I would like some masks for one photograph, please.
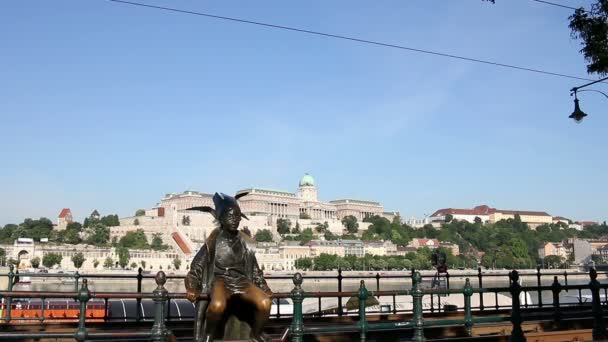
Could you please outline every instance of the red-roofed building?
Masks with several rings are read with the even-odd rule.
[[[474,224],[476,216],[480,218],[483,223],[488,222],[490,218],[489,215],[497,210],[494,208],[492,208],[486,205],[480,205],[470,209],[465,209],[447,208],[438,210],[430,216],[431,221],[438,222],[444,222],[446,217],[448,214],[452,215],[453,219],[460,220],[464,220]]]
[[[598,222],[590,221],[577,221],[579,222],[575,222],[580,225],[584,228],[588,226],[598,225]]]
[[[570,222],[571,221],[567,218],[559,216],[554,216],[552,220],[552,221],[554,224],[559,223],[565,223],[567,226]]]
[[[514,219],[516,215],[520,215],[521,221],[526,223],[533,229],[542,224],[550,224],[553,220],[552,216],[545,212],[535,211],[513,210],[507,210],[492,208],[486,205],[475,206],[473,209],[460,209],[448,208],[438,210],[430,216],[432,221],[445,221],[445,217],[450,213],[454,219],[467,221],[473,223],[476,217],[480,218],[482,222],[487,222],[494,223],[501,220]]]
[[[68,224],[73,222],[73,219],[71,211],[69,208],[63,208],[60,213],[57,220],[57,227],[56,225],[57,230],[65,230]]]
[[[414,238],[410,243],[411,244],[407,245],[415,248],[427,247],[431,249],[439,248],[440,244],[439,240],[435,239]]]

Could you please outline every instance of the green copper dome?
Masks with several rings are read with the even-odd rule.
[[[301,179],[299,183],[299,186],[315,186],[314,178],[310,175],[307,172]]]

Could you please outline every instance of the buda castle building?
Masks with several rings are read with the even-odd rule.
[[[379,202],[353,199],[338,199],[327,202],[318,200],[318,191],[314,178],[306,173],[301,179],[296,192],[291,192],[254,187],[241,190],[236,194],[248,192],[247,196],[242,197],[238,200],[242,210],[250,219],[241,221],[241,229],[247,228],[254,235],[258,229],[269,229],[276,235],[276,221],[280,218],[290,220],[293,228],[297,223],[302,229],[313,228],[318,224],[327,222],[328,230],[335,234],[342,234],[344,228],[341,222],[342,217],[351,215],[357,218],[361,230],[367,229],[367,224],[362,222],[365,217],[377,215],[392,220],[399,216],[399,212],[385,212],[383,207]],[[215,219],[208,213],[186,209],[199,206],[213,206],[212,193],[204,193],[196,191],[186,191],[179,194],[168,194],[154,207],[145,211],[145,215],[122,218],[119,226],[111,228],[111,236],[119,238],[128,232],[137,229],[143,229],[148,235],[161,233],[166,241],[188,254],[202,244],[208,235],[216,226]]]

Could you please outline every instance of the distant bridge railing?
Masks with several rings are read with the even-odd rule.
[[[593,339],[607,339],[604,317],[606,302],[602,302],[600,294],[602,290],[606,293],[608,284],[600,284],[597,280],[597,272],[593,268],[589,273],[590,281],[587,285],[561,285],[555,275],[553,285],[525,287],[519,284],[520,274],[516,271],[509,272],[510,286],[493,288],[474,288],[467,277],[463,289],[425,289],[421,288],[422,278],[419,272],[413,272],[411,289],[394,291],[371,291],[366,288],[364,280],[361,280],[359,290],[347,292],[306,292],[301,288],[304,279],[300,273],[296,273],[293,277],[294,288],[290,293],[274,293],[273,299],[290,298],[293,303],[290,326],[285,335],[293,341],[301,342],[305,334],[314,334],[349,332],[359,333],[361,341],[365,341],[369,332],[387,330],[413,330],[413,341],[424,341],[424,327],[462,325],[469,336],[474,325],[484,323],[497,323],[510,321],[512,325],[511,341],[524,341],[525,337],[521,325],[527,319],[525,306],[520,303],[520,294],[525,291],[551,291],[554,300],[546,306],[553,309],[548,318],[558,324],[569,318],[588,318],[593,320]],[[126,338],[142,338],[154,341],[168,341],[172,333],[166,325],[167,319],[166,312],[168,301],[186,298],[184,293],[171,294],[164,288],[167,278],[163,271],[156,273],[155,280],[158,287],[151,293],[115,292],[89,292],[87,279],[83,279],[80,290],[71,292],[1,291],[0,296],[4,301],[4,313],[0,319],[0,326],[8,326],[20,318],[10,316],[13,309],[12,300],[16,298],[63,298],[76,300],[79,304],[77,315],[74,316],[78,323],[77,329],[69,333],[61,333],[49,331],[24,333],[4,330],[0,331],[0,339],[47,338],[73,338],[78,341],[93,339]],[[132,332],[118,330],[110,331],[87,330],[87,303],[94,299],[123,299],[152,300],[154,304],[154,315],[152,319],[143,319],[153,324],[149,330]],[[356,298],[358,302],[357,321],[350,324],[331,324],[320,326],[305,324],[302,304],[305,298],[337,298]],[[385,296],[410,296],[412,300],[411,318],[407,320],[367,322],[367,315],[374,313],[367,310],[367,301],[372,296],[378,297]],[[463,295],[463,307],[464,317],[455,319],[424,319],[423,296],[448,295]],[[471,299],[475,294],[496,293],[509,293],[511,297],[510,315],[497,314],[492,316],[477,316],[475,309],[471,304]],[[591,305],[582,305],[583,312],[564,312],[560,303],[560,292],[569,290],[580,291],[589,290],[592,298]],[[199,300],[208,300],[208,294],[201,294]]]

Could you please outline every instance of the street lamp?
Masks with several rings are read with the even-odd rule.
[[[579,99],[577,97],[577,92],[583,92],[587,91],[600,93],[601,94],[608,98],[608,95],[598,90],[593,89],[589,89],[581,90],[583,88],[596,83],[608,80],[608,77],[600,79],[571,89],[571,96],[574,95],[574,103],[575,107],[573,113],[568,117],[572,119],[577,123],[580,123],[588,115],[580,109],[579,103]]]

